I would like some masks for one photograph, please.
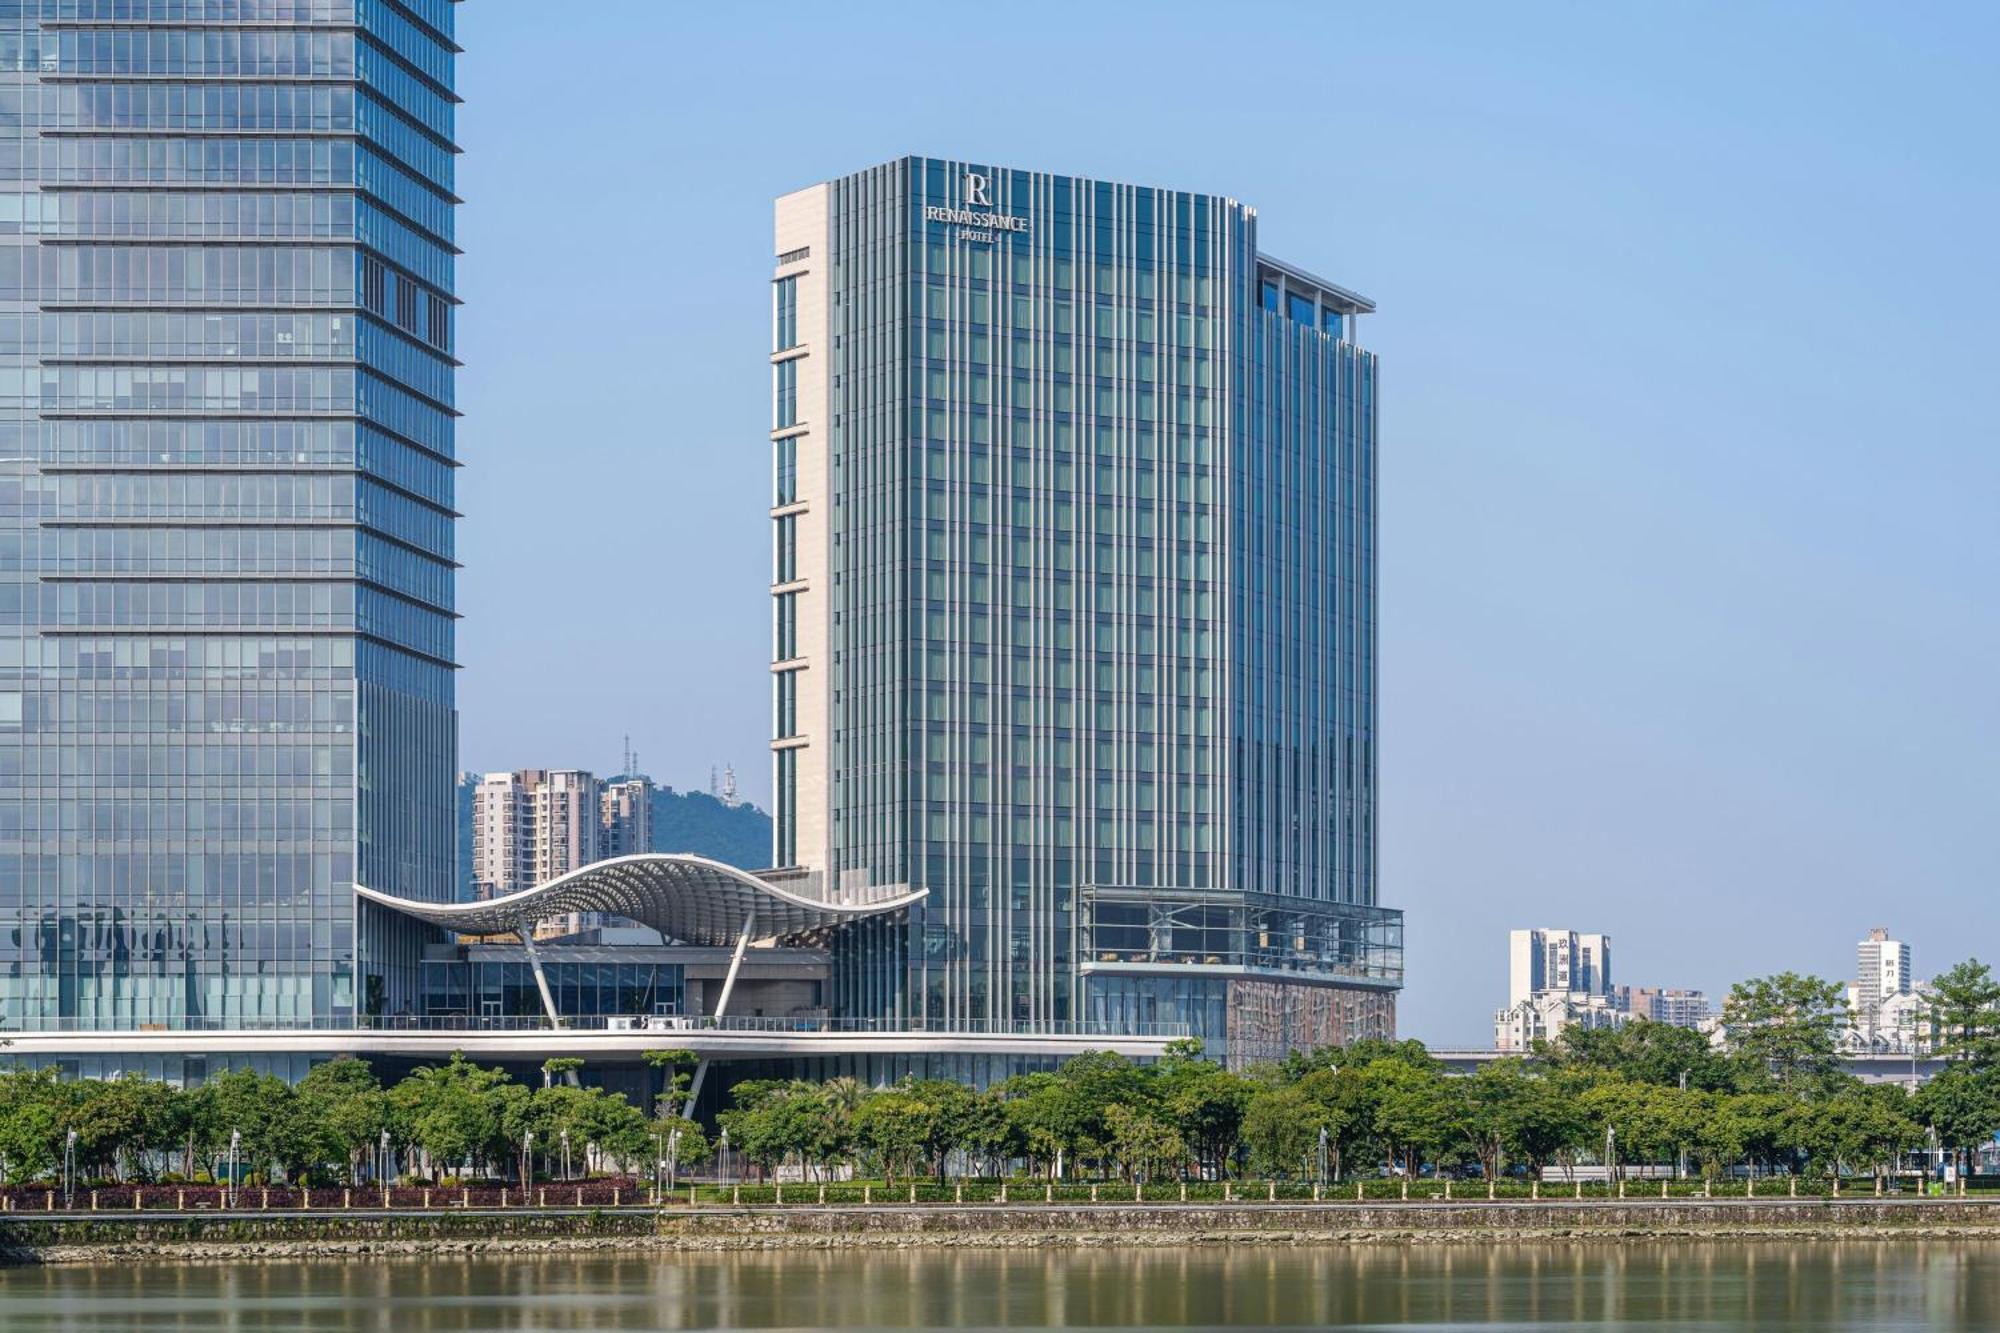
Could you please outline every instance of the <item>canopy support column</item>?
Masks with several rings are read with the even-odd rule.
[[[753,910],[746,915],[737,939],[721,992],[710,1018],[720,1018],[724,1015],[740,970],[748,944],[754,932],[756,916]],[[695,1104],[703,1085],[710,1061],[707,1056],[702,1056],[698,1062],[692,1078],[682,1114],[683,1119],[692,1118]]]
[[[532,935],[532,925],[524,925],[517,928],[516,932],[523,945],[548,1018],[554,1028],[561,1029],[564,1025],[558,1010]]]

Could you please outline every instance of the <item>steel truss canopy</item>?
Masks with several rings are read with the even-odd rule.
[[[571,913],[606,913],[633,920],[672,939],[700,946],[733,946],[753,928],[756,938],[793,936],[900,909],[924,898],[926,890],[911,891],[905,886],[870,886],[823,898],[809,891],[819,876],[785,875],[786,885],[697,855],[648,853],[613,858],[588,865],[532,889],[483,901],[452,903],[408,899],[356,884],[356,891],[363,899],[437,926],[469,934],[529,933],[538,920]]]

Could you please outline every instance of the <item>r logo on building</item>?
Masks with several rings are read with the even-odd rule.
[[[965,177],[964,183],[965,203],[969,205],[977,205],[992,206],[989,195],[990,185],[990,177],[983,174],[968,172]]]

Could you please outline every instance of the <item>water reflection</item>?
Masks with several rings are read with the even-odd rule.
[[[336,1330],[915,1328],[1142,1328],[1423,1325],[1457,1327],[1779,1330],[1993,1329],[2000,1326],[2000,1243],[1903,1241],[1891,1243],[1613,1243],[1084,1250],[844,1251],[409,1260],[372,1259],[295,1264],[191,1266],[171,1263],[0,1271],[0,1329],[19,1330],[201,1329],[208,1333]]]

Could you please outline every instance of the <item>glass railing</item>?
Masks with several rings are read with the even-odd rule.
[[[1192,1035],[1186,1024],[1138,1023],[1113,1026],[1079,1021],[1037,1021],[1008,1025],[948,1020],[905,1020],[832,1017],[821,1015],[723,1017],[667,1015],[588,1015],[563,1017],[561,1031],[646,1033],[665,1036],[704,1032],[735,1033],[782,1033],[1036,1036],[1173,1039]],[[366,1016],[338,1023],[298,1018],[188,1018],[167,1023],[97,1022],[69,1018],[0,1027],[0,1042],[10,1033],[25,1035],[62,1032],[97,1033],[360,1031],[411,1033],[503,1033],[557,1030],[544,1015],[444,1015]]]

